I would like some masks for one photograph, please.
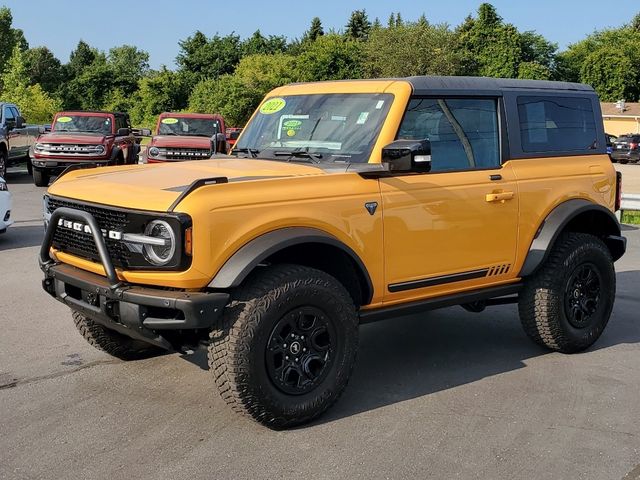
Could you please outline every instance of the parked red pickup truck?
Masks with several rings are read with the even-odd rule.
[[[58,174],[71,165],[86,164],[96,166],[130,164],[136,163],[140,148],[139,137],[134,136],[129,117],[126,113],[97,111],[68,111],[55,114],[50,132],[39,136],[31,154],[34,183],[38,186],[48,186],[50,176]]]
[[[225,135],[225,124],[223,116],[216,114],[176,113],[166,112],[159,116],[156,129],[156,134],[143,152],[142,163],[156,163],[161,162],[209,159],[214,153],[225,153],[229,150]]]

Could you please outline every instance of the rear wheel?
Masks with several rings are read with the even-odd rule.
[[[110,330],[95,322],[79,312],[73,311],[73,319],[76,327],[87,342],[96,348],[122,360],[133,360],[145,358],[163,353],[164,351],[159,348],[141,341],[138,341],[114,331]]]
[[[571,353],[586,349],[596,341],[602,333],[610,317],[614,302],[616,281],[613,261],[606,245],[598,237],[581,233],[568,233],[559,238],[545,263],[533,276],[526,280],[525,285],[519,296],[519,311],[522,324],[527,335],[537,343],[556,351]]]
[[[38,169],[34,168],[33,170],[33,174],[34,184],[39,187],[47,187],[49,184],[50,177],[49,176],[45,171]]]
[[[306,267],[291,265],[276,265],[265,269],[253,277],[236,293],[221,322],[212,333],[209,351],[209,364],[221,396],[236,411],[272,428],[284,428],[308,422],[322,413],[336,401],[347,384],[355,359],[358,341],[358,319],[352,299],[340,283],[324,272]]]

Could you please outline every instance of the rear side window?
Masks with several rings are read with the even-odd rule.
[[[404,117],[398,135],[398,139],[413,139],[417,140],[428,139],[431,143],[431,172],[455,170],[494,168],[500,166],[499,128],[498,130],[497,103],[496,99],[464,99],[426,98],[411,100]]]
[[[525,152],[555,152],[591,150],[597,148],[597,133],[591,100],[587,98],[567,97],[522,96],[517,99],[522,149]]]

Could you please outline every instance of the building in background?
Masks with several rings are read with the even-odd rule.
[[[640,103],[629,103],[622,101],[614,103],[601,103],[602,114],[603,118],[605,131],[609,134],[618,136],[622,134],[633,133],[640,133]]]

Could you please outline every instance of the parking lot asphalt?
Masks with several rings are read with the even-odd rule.
[[[458,307],[362,326],[358,361],[348,388],[334,408],[310,426],[276,433],[230,412],[218,397],[202,351],[190,356],[174,354],[133,362],[120,362],[90,347],[76,332],[68,309],[47,296],[41,289],[37,253],[42,236],[41,199],[43,190],[32,186],[26,173],[16,172],[9,176],[16,222],[0,240],[0,479],[324,479],[477,478],[498,479],[640,479],[640,368],[640,229],[625,226],[629,252],[616,264],[618,288],[613,316],[601,339],[589,351],[574,355],[553,354],[533,344],[521,330],[515,305],[493,307],[480,314],[469,313]]]

